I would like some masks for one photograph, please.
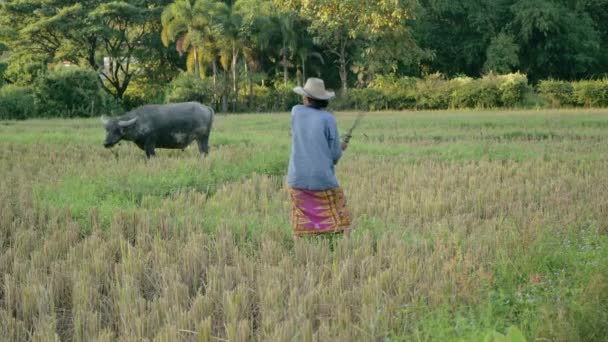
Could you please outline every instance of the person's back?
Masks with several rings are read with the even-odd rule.
[[[292,135],[292,147],[288,172],[288,183],[290,187],[309,190],[321,190],[337,188],[338,184],[335,174],[335,166],[342,154],[335,117],[326,111],[303,105],[298,105],[293,107],[291,115]]]
[[[335,117],[330,113],[324,110],[328,104],[328,100],[335,96],[334,91],[326,91],[323,80],[316,78],[309,78],[304,87],[294,87],[294,92],[302,96],[304,105],[297,105],[293,107],[291,116],[292,146],[287,179],[288,183],[288,192],[292,203],[291,212],[292,228],[294,239],[307,235],[343,233],[349,236],[351,220],[344,193],[338,184],[335,174],[335,165],[348,145],[340,140]]]

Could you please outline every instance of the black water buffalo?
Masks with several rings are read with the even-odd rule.
[[[134,109],[120,117],[113,119],[102,116],[101,119],[107,132],[104,146],[109,149],[121,140],[133,141],[139,148],[145,151],[148,158],[155,155],[155,148],[185,149],[193,140],[197,140],[199,151],[204,157],[209,151],[208,141],[213,122],[214,112],[212,108],[195,102],[180,103],[157,105],[145,105]]]

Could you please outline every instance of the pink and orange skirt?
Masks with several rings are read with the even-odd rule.
[[[346,205],[346,199],[344,193],[341,188],[315,191],[291,188],[288,189],[292,204],[291,213],[291,219],[293,232],[293,236],[300,237],[304,235],[309,235],[333,233],[342,233],[351,227],[351,216]]]

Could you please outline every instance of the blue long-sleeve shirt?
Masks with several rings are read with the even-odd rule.
[[[335,117],[330,112],[303,105],[297,105],[292,108],[291,117],[292,145],[289,163],[287,180],[290,187],[309,190],[324,190],[336,188],[338,184],[335,174],[335,166],[342,155],[341,142]]]

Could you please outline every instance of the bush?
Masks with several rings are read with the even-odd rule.
[[[254,85],[253,89],[254,99],[254,110],[260,112],[283,111],[289,111],[294,105],[302,103],[302,97],[294,92],[293,91],[293,85],[283,86],[285,85],[278,85],[277,88],[273,88],[259,85]],[[243,99],[247,100],[247,96],[244,95]]]
[[[488,108],[543,107],[548,104],[553,107],[572,106],[578,105],[590,107],[599,107],[608,106],[608,79],[593,81],[584,81],[572,83],[552,80],[540,82],[537,94],[529,84],[526,74],[516,73],[497,75],[491,73],[481,78],[459,77],[448,80],[443,75],[436,73],[421,79],[402,77],[377,75],[368,88],[358,89],[349,89],[345,95],[340,94],[330,102],[330,110],[402,110],[406,109],[435,110],[454,108],[462,109],[479,108]],[[289,111],[293,105],[301,103],[301,97],[292,91],[293,85],[285,86],[280,84],[275,88],[257,85],[253,86],[254,102],[254,110],[260,112]],[[204,92],[212,93],[210,80],[195,81],[207,84],[207,88],[196,90],[198,86],[193,83],[188,83],[181,81],[180,90],[186,93],[192,92],[197,96]],[[244,95],[240,100],[245,104],[249,99]],[[189,100],[193,97],[183,96],[179,100]],[[178,84],[180,80],[176,80],[171,84]]]
[[[474,107],[477,108],[494,108],[502,106],[501,99],[501,93],[499,89],[501,83],[501,79],[497,76],[491,73],[477,80],[478,86],[478,97]]]
[[[576,102],[574,96],[573,85],[565,81],[547,80],[539,82],[541,83],[538,86],[538,91],[541,97],[547,101],[552,108],[556,108],[564,106],[573,106]]]
[[[500,99],[503,106],[512,108],[523,105],[526,97],[532,90],[528,83],[528,80],[526,75],[518,73],[513,73],[499,76],[501,82],[499,86],[500,95]]]
[[[446,81],[442,74],[437,73],[428,76],[422,79],[416,81],[414,96],[416,100],[416,109],[446,109],[449,107],[451,95],[453,90],[453,86],[451,82]]]
[[[397,78],[393,75],[384,76],[380,75],[377,75],[373,83],[371,84],[369,89],[373,89],[381,94],[382,98],[378,109],[395,109],[399,110],[416,108],[416,99],[414,91],[416,83],[416,78],[406,77]],[[371,95],[372,97],[376,95]]]
[[[587,107],[604,107],[608,106],[608,78],[603,80],[597,80],[581,81],[572,83],[574,97],[576,104]]]
[[[479,94],[478,83],[473,79],[469,77],[460,77],[452,80],[452,84],[453,90],[450,97],[450,108],[471,108],[475,107],[478,101]]]
[[[0,62],[0,87],[4,85],[5,81],[5,75],[4,75],[6,70],[8,66],[8,64],[6,63]]]
[[[14,85],[6,85],[0,88],[0,120],[23,120],[34,116],[35,112],[34,97],[32,89],[27,87],[22,87]]]
[[[276,92],[276,103],[279,110],[290,110],[294,105],[302,103],[302,97],[294,92],[293,89],[295,85],[288,85],[286,86],[282,84],[277,86],[275,90]]]
[[[35,55],[28,53],[15,53],[9,55],[7,59],[5,59],[6,64],[6,68],[3,73],[3,78],[9,83],[24,86],[32,86],[38,78],[43,76],[48,72],[47,59],[45,56]]]
[[[130,82],[128,88],[124,94],[122,103],[127,110],[146,104],[158,104],[164,102],[165,88],[163,84],[155,84],[147,82],[142,82],[137,79]]]
[[[338,94],[336,99],[332,100],[330,103],[332,109],[339,110],[360,110],[371,111],[384,109],[386,106],[386,99],[383,94],[379,90],[367,88],[368,89],[349,89],[345,95]]]
[[[213,84],[211,79],[200,79],[193,75],[184,72],[179,75],[167,86],[165,93],[165,103],[196,101],[205,104],[211,104],[214,100],[214,91]]]
[[[258,112],[288,111],[292,107],[287,106],[284,100],[286,98],[287,94],[282,95],[283,100],[280,99],[281,95],[280,95],[278,90],[270,87],[259,85],[254,85],[253,91],[254,97],[254,110]],[[299,102],[301,100],[298,98]]]
[[[37,83],[35,92],[36,106],[38,110],[38,115],[44,117],[91,117],[100,115],[106,112],[106,110],[111,101],[110,97],[103,94],[99,82],[97,73],[89,70],[85,70],[75,67],[60,67],[59,69],[41,77]]]
[[[533,91],[525,75],[515,73],[498,76],[490,74],[480,79],[475,79],[468,77],[458,77],[451,80],[445,80],[441,74],[434,74],[422,79],[418,79],[406,77],[397,78],[393,76],[379,76],[371,83],[369,88],[349,90],[346,96],[340,96],[331,103],[331,109],[342,110],[354,109],[359,110],[376,110],[431,109],[464,108],[487,108],[524,106]]]

